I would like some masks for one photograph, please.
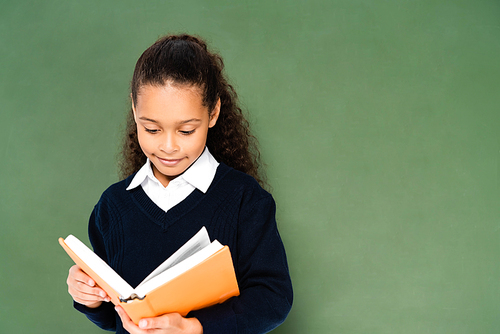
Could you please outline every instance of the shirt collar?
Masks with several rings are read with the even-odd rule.
[[[204,193],[206,193],[214,178],[219,164],[211,154],[206,146],[205,149],[198,159],[182,174],[175,179],[181,178]],[[150,160],[148,158],[146,162],[136,174],[129,185],[126,190],[130,190],[135,188],[142,184],[148,178],[156,182],[159,182],[154,175],[152,169]]]
[[[205,193],[208,189],[212,182],[215,176],[217,168],[219,164],[211,154],[206,146],[204,151],[196,161],[181,175],[185,181],[186,181],[196,188]]]

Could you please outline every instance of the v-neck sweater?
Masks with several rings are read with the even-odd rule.
[[[196,317],[202,324],[204,333],[266,333],[282,323],[291,309],[293,293],[285,252],[275,221],[275,203],[271,195],[267,192],[251,177],[222,163],[218,167],[214,180],[205,194],[196,189],[184,200],[166,212],[159,208],[146,194],[141,187],[126,191],[134,175],[109,187],[103,194],[94,208],[89,221],[89,238],[96,253],[133,287],[137,286],[146,276],[187,241],[204,225],[207,229],[210,237],[219,241],[230,249],[241,294],[223,303],[204,309],[191,312],[187,317]],[[111,303],[104,303],[96,309],[90,309],[75,302],[75,307],[101,328],[127,334]]]

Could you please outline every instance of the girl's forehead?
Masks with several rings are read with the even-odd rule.
[[[198,102],[202,103],[202,96],[201,91],[198,87],[194,86],[188,86],[166,85],[160,86],[148,85],[141,88],[138,93],[137,102],[146,102],[160,100],[184,101],[194,103]]]
[[[172,117],[181,119],[188,118],[198,118],[207,113],[207,109],[203,104],[202,97],[198,88],[191,86],[184,86],[164,85],[162,86],[148,85],[142,87],[137,96],[136,107],[136,111],[139,116],[143,116],[149,118],[153,118]]]
[[[203,91],[199,86],[191,84],[179,84],[172,81],[168,81],[163,85],[148,84],[141,86],[138,90],[138,97],[145,94],[154,94],[163,93],[167,92],[177,94],[182,94],[197,95],[201,100],[203,97]]]

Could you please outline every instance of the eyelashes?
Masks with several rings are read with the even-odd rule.
[[[151,129],[145,128],[145,131],[149,133],[154,134],[158,132],[160,130],[155,129]]]
[[[147,133],[154,134],[158,133],[161,130],[155,129],[151,129],[144,127],[146,128],[144,128]],[[188,131],[178,131],[183,135],[189,135],[194,133],[195,131],[195,129]]]
[[[180,131],[181,134],[185,135],[189,135],[195,132],[194,128],[193,130],[187,131]]]

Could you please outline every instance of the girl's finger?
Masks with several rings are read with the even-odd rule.
[[[146,333],[138,327],[130,318],[126,313],[120,306],[116,306],[115,309],[118,314],[119,315],[122,322],[123,326],[126,330],[132,334],[137,334]]]
[[[75,280],[86,284],[90,286],[95,286],[96,284],[94,280],[83,271],[76,265],[75,265],[70,268],[69,277],[73,278]]]

